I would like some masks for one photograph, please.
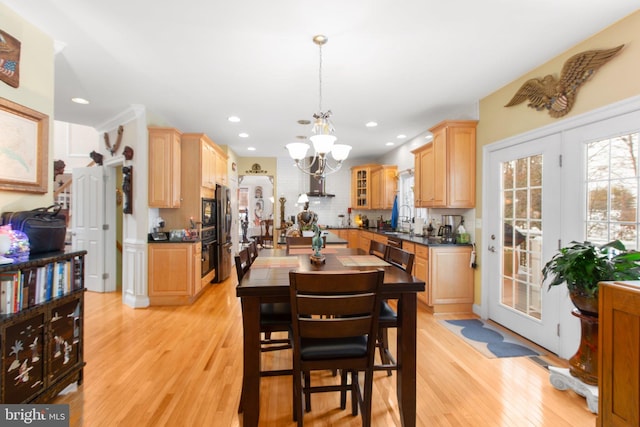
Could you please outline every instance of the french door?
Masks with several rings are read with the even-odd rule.
[[[485,199],[488,207],[486,264],[488,268],[489,318],[553,352],[557,352],[560,340],[557,333],[559,311],[557,289],[549,291],[543,287],[541,273],[545,260],[550,259],[557,250],[560,237],[560,216],[561,212],[560,169],[561,138],[559,133],[491,151],[488,155],[488,182]]]

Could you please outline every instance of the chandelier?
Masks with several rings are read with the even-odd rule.
[[[295,161],[298,168],[305,173],[313,176],[320,181],[328,174],[338,171],[341,167],[343,162],[347,157],[352,147],[344,144],[335,144],[336,139],[334,127],[330,120],[332,112],[329,110],[322,112],[322,47],[329,39],[323,35],[317,35],[313,37],[313,42],[319,46],[319,111],[313,115],[314,120],[310,138],[314,149],[314,154],[312,159],[308,160],[305,159],[307,152],[310,147],[309,144],[302,142],[291,143],[286,145],[289,154]],[[328,158],[329,152],[335,161],[335,164],[331,165]]]

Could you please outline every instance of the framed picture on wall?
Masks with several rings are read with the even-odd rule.
[[[249,189],[245,187],[242,187],[238,189],[238,206],[239,210],[242,210],[247,211],[249,202]]]
[[[0,190],[20,191],[25,192],[44,193],[48,192],[48,151],[49,117],[46,115],[3,98],[0,98],[0,157]]]

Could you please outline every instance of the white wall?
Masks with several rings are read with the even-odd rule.
[[[92,151],[100,151],[98,147],[99,141],[99,133],[91,127],[54,120],[53,141],[53,160],[63,160],[65,163],[65,173],[71,173],[73,168],[82,167],[86,167],[92,160],[88,154]]]

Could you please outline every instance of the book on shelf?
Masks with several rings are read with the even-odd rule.
[[[34,267],[23,270],[24,284],[24,289],[26,293],[25,302],[25,308],[31,307],[37,304],[36,300],[37,274],[37,268]]]
[[[0,305],[1,305],[0,309],[3,314],[10,314],[15,313],[21,310],[22,292],[22,275],[20,271],[0,272],[0,287],[2,290]]]

